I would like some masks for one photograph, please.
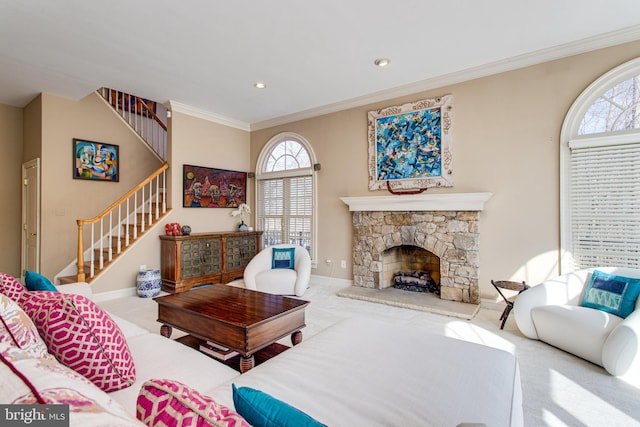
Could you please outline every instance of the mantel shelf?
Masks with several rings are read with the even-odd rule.
[[[484,207],[484,203],[492,196],[492,193],[486,192],[477,192],[475,193],[455,193],[433,194],[405,195],[377,196],[342,197],[341,201],[348,205],[350,211],[482,211]]]

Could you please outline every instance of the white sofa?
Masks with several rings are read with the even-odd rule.
[[[605,368],[610,374],[618,376],[623,375],[636,368],[640,354],[640,309],[637,301],[635,311],[624,319],[613,314],[592,308],[581,306],[584,296],[586,286],[594,269],[585,269],[576,271],[550,279],[521,293],[514,302],[513,313],[519,330],[528,338],[540,340],[594,363]],[[632,278],[640,278],[640,269],[607,267],[596,269],[607,273]]]
[[[442,336],[425,334],[417,337],[414,330],[372,321],[348,319],[333,326],[242,375],[222,364],[176,342],[152,333],[148,333],[122,319],[116,319],[126,335],[138,369],[138,377],[134,386],[109,394],[134,416],[137,393],[143,382],[151,378],[168,378],[182,382],[230,408],[234,407],[231,384],[260,390],[301,410],[320,422],[332,427],[408,425],[433,426],[455,426],[464,422],[481,423],[494,427],[523,425],[522,400],[518,363],[512,354],[489,347]]]
[[[496,426],[523,426],[522,397],[518,364],[515,356],[504,351],[447,337],[420,332],[408,326],[394,326],[374,321],[346,320],[332,326],[242,375],[221,363],[177,342],[141,328],[122,318],[112,316],[124,333],[136,365],[137,379],[132,386],[109,394],[132,418],[111,425],[131,425],[135,423],[136,401],[141,384],[152,378],[166,378],[181,382],[224,405],[234,409],[231,384],[258,389],[303,411],[317,420],[333,427],[361,425],[373,426],[394,425],[453,426],[463,423]],[[90,297],[89,287],[83,284],[60,287],[65,292],[80,293]]]

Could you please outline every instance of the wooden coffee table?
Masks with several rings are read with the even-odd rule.
[[[220,284],[216,284],[195,290],[154,298],[158,305],[158,322],[162,323],[161,334],[167,338],[171,336],[172,328],[176,328],[200,339],[213,342],[236,351],[241,355],[240,364],[240,371],[245,372],[255,366],[254,353],[290,334],[293,346],[302,341],[301,329],[306,326],[304,309],[310,303],[303,300],[260,292]]]

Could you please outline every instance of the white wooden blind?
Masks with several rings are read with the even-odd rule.
[[[576,144],[571,148],[570,161],[570,199],[571,247],[576,268],[587,268],[605,266],[617,266],[640,267],[640,141],[618,145],[602,145]]]
[[[265,247],[275,244],[284,243],[296,244],[304,247],[311,253],[311,241],[313,210],[313,179],[311,175],[259,180],[258,201],[261,207],[258,218],[258,222],[263,233],[263,243]]]

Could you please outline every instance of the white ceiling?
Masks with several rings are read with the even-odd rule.
[[[172,101],[176,107],[207,113],[238,127],[252,129],[407,94],[447,84],[633,40],[640,40],[640,0],[547,0],[529,1],[507,0],[323,0],[180,0],[0,0],[0,103],[22,107],[42,92],[79,100],[103,85],[160,102]],[[391,59],[391,65],[379,69],[372,64],[379,56]],[[267,88],[259,91],[252,86],[257,81],[265,81]]]

